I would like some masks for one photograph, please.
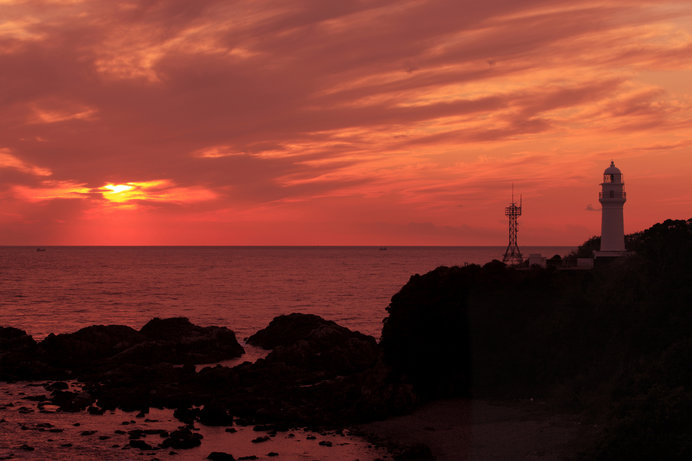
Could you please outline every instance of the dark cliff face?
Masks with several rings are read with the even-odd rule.
[[[472,269],[466,269],[441,267],[424,276],[414,275],[404,287],[393,298],[388,308],[389,316],[384,321],[381,343],[385,359],[399,377],[412,383],[417,393],[426,398],[433,398],[468,394],[470,386],[470,350],[467,313],[468,281],[467,275]]]
[[[598,459],[692,459],[692,379],[690,363],[692,347],[692,221],[669,220],[627,237],[627,246],[636,254],[587,271],[561,271],[554,268],[517,271],[495,261],[482,267],[439,268],[427,274],[413,277],[392,299],[384,325],[381,344],[386,361],[399,376],[409,379],[423,398],[437,398],[455,394],[499,398],[548,397],[564,405],[601,414],[607,423],[603,441],[589,456]],[[588,250],[593,240],[583,246]]]

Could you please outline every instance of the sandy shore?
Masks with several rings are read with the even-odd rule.
[[[405,445],[422,443],[428,446],[439,461],[480,460],[560,460],[571,459],[585,447],[597,435],[598,429],[595,425],[586,423],[579,416],[553,412],[542,402],[516,401],[495,402],[478,400],[459,399],[435,402],[416,410],[413,414],[363,425],[358,428],[365,434]]]

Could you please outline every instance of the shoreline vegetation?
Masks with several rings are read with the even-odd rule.
[[[513,454],[515,458],[622,460],[692,460],[692,220],[669,220],[625,238],[630,255],[585,271],[562,271],[555,267],[514,270],[495,260],[483,266],[440,267],[424,275],[415,275],[391,298],[380,341],[310,314],[283,314],[248,339],[248,343],[270,350],[266,358],[232,367],[212,366],[196,371],[194,364],[217,362],[241,356],[244,350],[228,327],[197,327],[184,318],[154,319],[139,330],[117,325],[88,327],[71,334],[50,335],[38,343],[20,329],[0,326],[0,381],[41,380],[47,393],[36,401],[38,409],[52,404],[67,412],[87,411],[94,414],[117,408],[145,413],[151,408],[170,408],[183,426],[155,446],[135,440],[132,449],[185,448],[203,443],[192,430],[196,423],[221,426],[254,425],[271,433],[297,427],[340,429],[356,425],[367,437],[385,439],[396,459],[492,459]],[[588,256],[599,243],[594,237],[565,259]],[[84,385],[76,392],[65,383],[76,379]]]

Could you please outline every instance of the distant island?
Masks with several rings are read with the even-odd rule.
[[[244,354],[232,331],[224,327],[199,327],[182,318],[154,319],[139,330],[117,325],[88,327],[71,334],[50,335],[39,343],[17,328],[0,327],[0,381],[41,380],[48,394],[36,405],[56,404],[65,411],[88,411],[95,414],[116,408],[146,413],[150,407],[170,407],[183,424],[229,425],[252,424],[278,430],[289,427],[337,428],[405,414],[429,402],[450,398],[493,399],[498,400],[543,399],[551,410],[574,412],[599,426],[597,437],[574,452],[574,458],[608,460],[692,459],[692,220],[669,220],[625,238],[631,254],[590,270],[568,271],[552,266],[516,270],[496,260],[483,266],[440,267],[424,275],[415,275],[390,299],[380,341],[314,315],[293,314],[277,317],[265,328],[249,338],[249,343],[271,351],[266,358],[231,368],[216,365],[196,370],[195,364],[217,362]],[[193,432],[182,430],[155,446],[138,441],[132,446],[149,450],[170,447],[181,449],[203,443]],[[430,448],[402,444],[393,450],[400,459],[434,459]],[[599,244],[594,237],[566,258],[586,257]],[[81,392],[71,391],[64,381],[74,378],[85,384]]]

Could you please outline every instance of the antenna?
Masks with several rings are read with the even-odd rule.
[[[519,265],[523,262],[523,258],[519,249],[517,242],[518,222],[518,218],[522,213],[522,209],[523,193],[520,197],[520,203],[518,207],[514,200],[514,185],[512,182],[512,201],[510,205],[505,208],[505,215],[508,216],[509,222],[509,242],[502,261],[507,264],[508,263],[513,266]]]

